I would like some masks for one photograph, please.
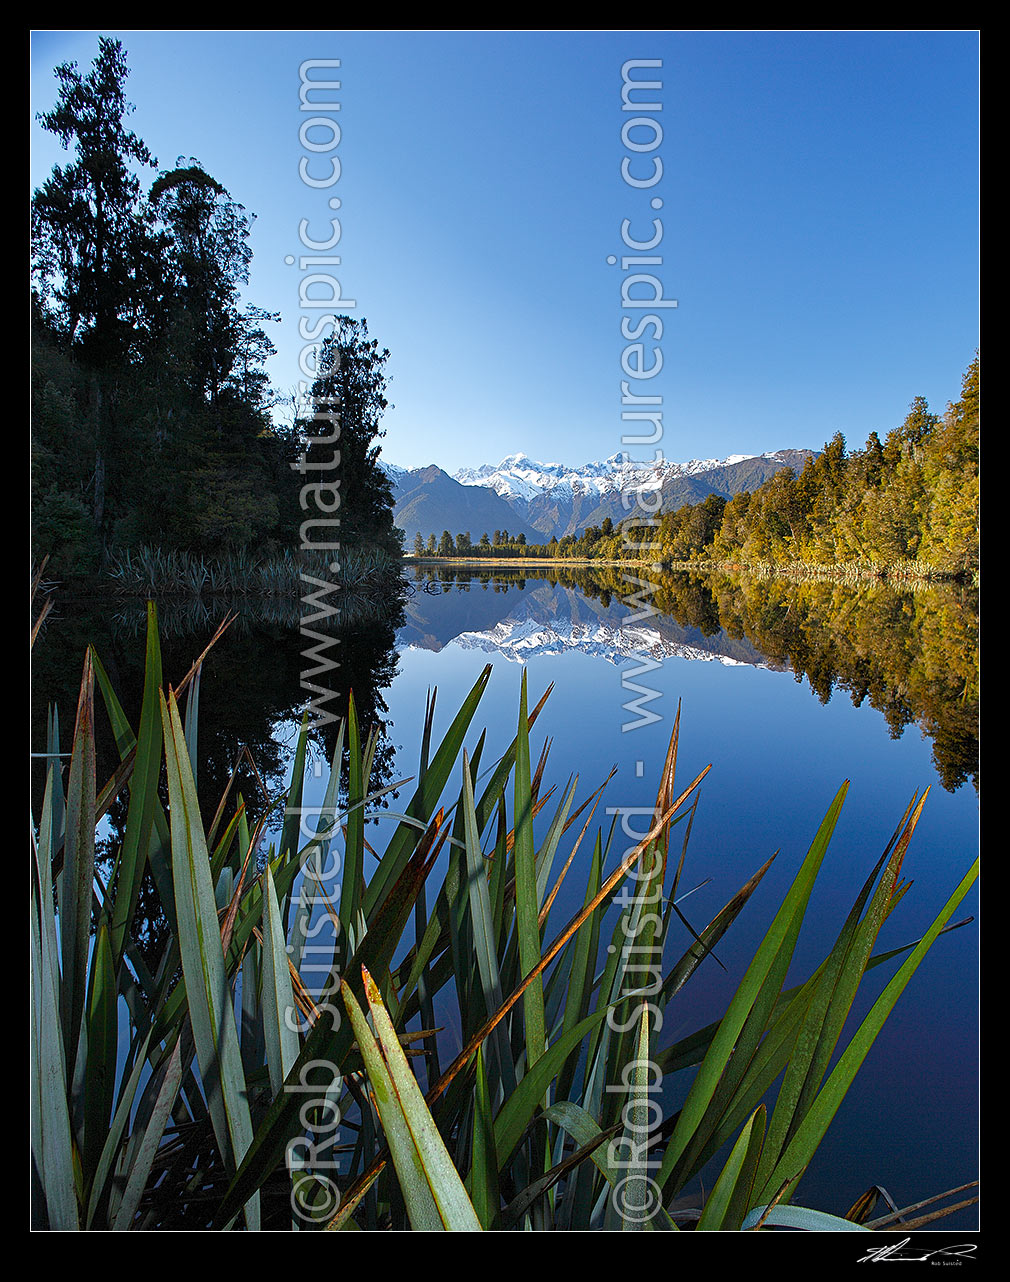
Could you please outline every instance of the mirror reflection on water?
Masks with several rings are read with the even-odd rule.
[[[383,727],[372,780],[375,789],[415,773],[427,691],[438,686],[434,735],[440,734],[487,662],[495,669],[474,725],[489,732],[484,760],[492,761],[514,736],[521,667],[526,667],[532,699],[554,685],[532,745],[551,739],[546,781],[562,786],[576,774],[583,799],[617,767],[596,819],[607,827],[616,809],[650,808],[675,716],[681,709],[679,775],[685,784],[711,762],[687,848],[683,885],[696,888],[680,907],[689,921],[706,923],[775,850],[778,858],[745,912],[719,946],[718,959],[677,997],[667,1037],[701,1027],[725,1007],[839,785],[851,785],[790,974],[799,979],[816,966],[914,793],[931,790],[902,871],[914,884],[880,938],[886,948],[908,943],[925,930],[978,851],[978,708],[977,603],[965,590],[942,587],[902,594],[882,584],[800,583],[676,575],[631,584],[627,568],[486,570],[420,565],[406,571],[403,596],[382,612],[350,606],[336,634],[339,668],[328,676],[335,709],[352,688],[361,721]],[[886,1024],[803,1183],[804,1202],[841,1215],[870,1184],[882,1185],[902,1206],[973,1179],[977,1173],[977,922],[939,939]],[[242,744],[249,748],[238,782],[248,799],[283,789],[294,732],[306,699],[300,680],[306,664],[297,603],[214,600],[158,603],[166,678],[185,673],[229,606],[240,612],[206,665],[200,692],[200,786],[209,808],[215,804]],[[70,725],[85,645],[93,642],[127,710],[139,707],[145,655],[142,601],[60,601],[33,653],[33,747],[44,744],[46,707],[53,702]],[[319,752],[332,753],[332,726],[315,731]],[[940,1226],[974,1228],[974,1207]],[[881,986],[871,983],[853,1016],[863,1015]],[[571,910],[582,900],[579,875],[570,878]],[[976,913],[974,892],[957,916]]]

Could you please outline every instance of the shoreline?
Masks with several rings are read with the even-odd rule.
[[[404,555],[403,566],[478,567],[576,567],[580,568],[629,566],[646,567],[659,574],[668,572],[746,574],[762,578],[781,577],[799,579],[843,581],[859,580],[909,584],[946,582],[978,587],[978,572],[946,571],[917,562],[885,564],[850,562],[823,564],[804,562],[745,562],[721,560],[675,561],[659,561],[652,559],[559,558],[500,557],[492,558],[454,557],[418,557]]]
[[[658,563],[651,559],[633,560],[619,560],[596,558],[529,558],[496,557],[486,558],[456,557],[416,557],[406,554],[403,559],[404,566],[419,566],[423,565],[456,566],[462,567],[471,566],[492,567],[501,565],[510,566],[539,567],[545,566],[556,567],[576,566],[581,567],[630,565],[649,566],[658,570],[662,568]]]

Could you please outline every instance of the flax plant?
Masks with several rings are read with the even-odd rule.
[[[129,720],[96,653],[87,652],[69,757],[61,759],[59,723],[50,717],[48,774],[41,814],[32,824],[32,1173],[37,1223],[52,1230],[762,1230],[776,1226],[864,1231],[872,1197],[842,1220],[793,1204],[797,1186],[858,1068],[905,984],[976,878],[971,867],[920,942],[884,955],[873,952],[881,925],[907,892],[901,865],[925,798],[913,799],[821,966],[798,987],[783,987],[796,939],[847,790],[842,786],[722,1019],[670,1044],[660,1039],[661,1017],[745,907],[771,862],[765,863],[704,928],[687,930],[680,907],[688,835],[703,773],[682,787],[677,780],[677,724],[659,775],[654,822],[646,837],[620,856],[593,817],[607,780],[580,801],[577,780],[546,788],[546,750],[534,764],[529,736],[550,691],[529,710],[525,674],[513,742],[496,761],[472,727],[491,672],[486,668],[436,744],[433,694],[425,711],[420,762],[388,842],[375,850],[369,777],[376,742],[349,703],[311,832],[302,823],[311,772],[304,724],[275,840],[229,787],[205,822],[195,784],[200,659],[175,687],[164,685],[155,608],[148,605],[146,683],[138,719]],[[125,830],[107,883],[95,871],[95,829],[118,798],[127,801]],[[156,959],[139,947],[138,905],[142,885],[153,885],[169,927]],[[865,972],[885,962],[895,971],[857,1030],[845,1042],[842,1030]],[[96,778],[95,723],[102,703],[121,758],[109,780]],[[665,964],[643,985],[623,942],[631,939]],[[582,906],[566,923],[559,920],[560,887],[580,878]],[[664,1112],[655,1076],[687,1085],[681,1108]],[[684,1192],[703,1170],[710,1194],[685,1212]],[[461,1049],[451,1057],[438,1026],[451,1020]]]

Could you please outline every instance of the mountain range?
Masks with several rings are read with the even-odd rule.
[[[512,591],[503,583],[493,591],[483,591],[477,582],[464,591],[428,593],[416,590],[406,601],[404,623],[397,635],[398,647],[438,651],[450,644],[523,664],[535,657],[577,651],[617,664],[646,655],[658,661],[671,657],[774,668],[747,639],[734,639],[723,632],[708,636],[695,626],[679,624],[659,611],[647,620],[629,623],[630,606],[615,598],[606,603],[567,586],[529,582],[524,590]]]
[[[623,453],[575,468],[556,463],[542,464],[521,453],[510,455],[495,466],[487,464],[450,475],[435,465],[409,470],[382,462],[394,488],[394,522],[405,531],[408,548],[416,535],[469,532],[475,544],[483,534],[505,529],[514,537],[522,533],[528,542],[544,542],[600,524],[608,516],[616,526],[635,509],[634,493],[641,491],[650,510],[667,511],[700,502],[713,493],[728,499],[742,490],[752,491],[779,470],[788,466],[799,472],[814,451],[787,449],[755,456],[733,455],[726,459],[640,462]],[[660,492],[659,508],[654,496]]]
[[[543,541],[543,534],[522,519],[517,511],[493,489],[479,485],[464,485],[435,465],[409,471],[383,463],[394,489],[394,524],[405,531],[406,546],[409,550],[417,533],[426,540],[433,532],[437,540],[445,529],[452,535],[468,531],[475,544],[485,531],[491,537],[495,530],[507,529],[511,535],[524,534],[528,542],[537,543]]]

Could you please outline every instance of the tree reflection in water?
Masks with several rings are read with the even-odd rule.
[[[857,584],[799,580],[782,577],[734,577],[723,574],[653,573],[639,566],[459,568],[444,566],[415,566],[411,574],[415,593],[447,593],[459,588],[482,589],[500,596],[500,605],[482,603],[480,628],[489,628],[488,613],[503,618],[515,605],[516,592],[548,584],[576,590],[600,609],[615,630],[628,615],[629,575],[648,577],[655,589],[647,598],[656,613],[647,622],[662,637],[674,638],[675,627],[693,629],[734,661],[758,662],[792,671],[825,704],[837,689],[847,693],[856,707],[866,702],[881,713],[895,739],[913,722],[931,742],[934,765],[943,786],[952,793],[970,779],[978,787],[978,592],[958,585],[939,584],[900,590],[876,579]],[[424,605],[407,604],[418,642],[437,649],[451,638],[453,623],[444,608],[424,626]],[[733,641],[748,648],[734,650]]]
[[[978,784],[978,608],[974,593],[944,585],[901,592],[883,583],[849,584],[670,573],[655,576],[648,625],[663,643],[708,647],[736,662],[759,663],[790,670],[825,704],[837,689],[881,712],[894,738],[914,722],[931,742],[935,768],[944,787],[953,792],[970,779]],[[379,729],[371,783],[378,790],[395,780],[395,753],[384,696],[397,672],[397,639],[437,651],[464,631],[487,630],[521,610],[551,627],[564,609],[616,636],[627,620],[629,587],[621,567],[524,567],[485,569],[417,566],[383,606],[347,598],[335,636],[339,667],[314,682],[335,691],[326,707],[343,713],[352,689],[362,731]],[[165,605],[159,612],[165,682],[179,681],[231,607],[239,614],[207,658],[200,687],[198,782],[206,820],[210,820],[244,746],[232,789],[242,794],[253,823],[286,787],[291,745],[307,701],[301,673],[319,662],[306,659],[297,603],[263,600],[215,601]],[[33,650],[33,752],[45,751],[47,709],[57,706],[65,741],[69,736],[86,646],[93,643],[128,716],[136,723],[143,692],[145,615],[144,603],[59,600]],[[106,877],[121,839],[127,801],[125,793],[110,813],[101,851]],[[99,783],[108,778],[119,759],[107,717],[97,716]],[[336,722],[311,731],[311,742],[329,762],[336,743]],[[160,922],[153,909],[140,942],[148,955],[156,956]],[[41,801],[43,769],[37,760],[33,784],[35,814]]]
[[[252,826],[282,794],[287,784],[292,746],[309,696],[301,685],[303,672],[319,664],[303,654],[314,643],[300,635],[298,603],[278,600],[171,602],[158,608],[165,685],[179,682],[226,614],[235,609],[239,614],[209,654],[202,672],[199,694],[198,786],[204,819],[209,825],[233,770],[232,795],[242,794]],[[136,727],[143,694],[147,606],[142,602],[58,599],[33,650],[32,751],[45,752],[47,709],[57,707],[64,741],[69,740],[86,649],[92,643],[130,722]],[[402,595],[393,592],[381,610],[345,596],[339,624],[333,630],[338,667],[309,679],[335,693],[323,706],[338,716],[346,712],[348,691],[353,691],[361,729],[379,728],[372,778],[376,790],[393,781],[395,749],[389,738],[388,709],[383,696],[396,674],[395,633],[402,620]],[[99,876],[109,878],[125,825],[129,794],[125,790],[110,811],[99,847]],[[101,696],[95,692],[99,787],[111,774],[119,758]],[[162,921],[157,894],[147,893],[141,900],[142,933],[137,940],[150,963],[159,955]],[[310,743],[329,762],[336,747],[337,721],[310,731]],[[38,758],[33,778],[33,813],[39,813],[45,773]],[[267,837],[283,816],[282,806],[270,820]],[[375,803],[388,806],[395,792]]]

